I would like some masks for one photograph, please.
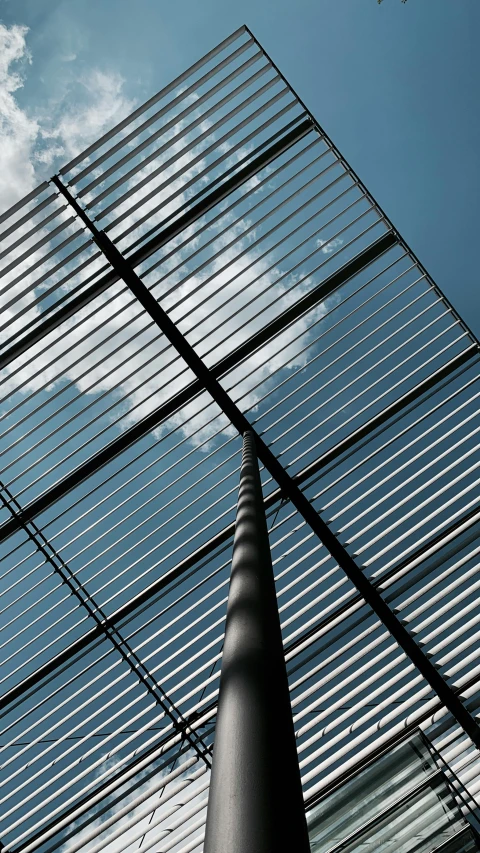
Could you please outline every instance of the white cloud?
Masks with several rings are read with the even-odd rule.
[[[34,150],[38,134],[38,125],[35,119],[31,118],[19,106],[14,94],[23,84],[23,74],[25,66],[31,61],[26,42],[27,27],[15,25],[9,28],[0,23],[0,210],[8,208],[32,189],[37,182],[33,160]]]
[[[321,239],[317,239],[317,246],[321,247],[322,253],[326,254],[330,254],[337,248],[343,244],[343,240],[339,237],[327,242]]]
[[[125,79],[119,74],[98,69],[92,70],[76,78],[73,85],[67,88],[61,100],[50,104],[42,116],[39,136],[48,146],[40,154],[39,159],[50,164],[56,159],[70,160],[102,135],[109,128],[115,125],[133,110],[135,102],[127,97],[124,92]],[[72,55],[63,61],[72,61],[76,57]],[[51,160],[46,157],[49,151]]]
[[[182,839],[194,832],[196,822],[205,820],[205,808],[210,774],[203,765],[199,766],[189,752],[183,757],[181,767],[171,774],[166,771],[154,775],[151,780],[138,787],[134,792],[123,797],[120,807],[110,811],[73,836],[73,838],[61,847],[62,853],[91,853],[99,853],[99,847],[106,853],[128,853],[135,850],[147,851],[152,847],[168,839],[169,849],[180,849]],[[101,772],[108,768],[106,763]]]
[[[0,212],[7,209],[29,192],[51,172],[53,164],[64,162],[72,158],[133,110],[136,103],[125,95],[124,88],[125,80],[116,72],[95,68],[76,77],[72,75],[61,97],[49,100],[43,107],[29,110],[22,109],[15,95],[24,85],[27,70],[32,60],[27,44],[28,28],[20,25],[6,26],[0,22]],[[73,62],[76,57],[73,53],[60,58],[65,62]]]
[[[10,393],[22,382],[24,392],[34,392],[45,385],[51,389],[68,379],[85,395],[111,391],[119,403],[109,414],[113,420],[123,413],[122,428],[146,415],[192,380],[187,372],[178,377],[179,366],[166,366],[164,357],[147,367],[144,360],[154,354],[158,333],[149,329],[143,315],[132,319],[132,309],[125,308],[132,298],[127,294],[119,295],[112,310],[111,297],[124,288],[118,283],[63,326],[60,335],[55,332],[2,373],[1,394]],[[218,235],[211,251],[225,250],[205,271],[195,271],[196,260],[189,263],[189,256],[198,245],[195,241],[161,266],[162,280],[154,294],[160,296],[176,285],[176,289],[163,303],[211,366],[266,324],[278,310],[284,310],[312,285],[307,276],[303,282],[301,269],[288,277],[272,256],[262,257],[260,249],[251,245],[255,230],[246,217],[222,236],[221,230],[231,222],[230,213],[214,227]],[[124,81],[118,74],[95,70],[84,76],[34,122],[15,104],[17,119],[31,124],[31,142],[20,158],[33,171],[72,158],[135,106],[124,94]],[[184,152],[191,136],[180,136],[185,126],[180,122],[174,130],[180,137],[167,152],[169,159],[175,153],[177,159],[115,209],[115,216],[124,213],[126,218],[111,232],[114,237],[135,223],[137,216],[149,213],[148,221],[133,233],[137,236],[176,209],[189,196],[184,183],[199,175],[207,163],[202,159],[190,166],[196,151]],[[267,388],[254,386],[267,379],[291,356],[289,368],[304,366],[306,356],[299,351],[305,347],[309,314],[227,376],[227,386],[238,383],[233,396],[243,396],[242,406],[254,407]],[[204,394],[171,420],[170,426],[193,416],[199,443],[210,438],[214,429],[206,424],[213,410],[200,414],[208,399]],[[6,78],[12,91],[22,83],[10,66],[22,59],[28,61],[24,27],[15,36],[4,66]],[[144,166],[122,189],[131,189],[159,168],[160,158]],[[315,244],[326,254],[343,242],[339,239]],[[44,370],[33,376],[31,368],[20,367],[29,359],[36,368],[43,360]],[[130,211],[133,204],[149,195],[138,214]],[[64,339],[71,345],[74,333],[77,345],[65,355]],[[237,161],[247,151],[236,151],[231,162]],[[71,332],[79,320],[85,320],[79,332]],[[326,310],[322,304],[315,310],[316,319]],[[179,245],[189,235],[184,231],[176,241]],[[208,130],[208,122],[202,121],[199,132]],[[122,328],[127,316],[132,320],[127,328]],[[239,239],[235,245],[226,245],[235,236]],[[260,181],[256,178],[249,189],[255,189]],[[146,281],[153,285],[157,272]],[[121,308],[126,309],[116,317],[112,314]],[[270,307],[274,296],[278,306]],[[221,424],[228,429],[226,418]],[[90,333],[86,341],[79,339]],[[119,401],[128,395],[128,402]]]
[[[0,23],[0,213],[7,209],[37,186],[51,170],[54,162],[75,155],[106,129],[133,108],[134,103],[123,95],[123,79],[116,74],[94,70],[78,83],[83,94],[81,102],[70,102],[66,110],[61,102],[52,102],[41,111],[30,112],[19,105],[17,94],[24,84],[26,73],[32,61],[27,44],[28,28],[14,24],[11,28]],[[28,272],[30,268],[41,262],[50,245],[33,252],[22,262],[18,259],[35,242],[49,237],[49,232],[41,227],[31,238],[26,237],[33,223],[27,222],[2,241],[2,253],[10,244],[19,243],[1,262],[2,270],[0,291],[2,303],[2,328],[10,319],[10,324],[2,334],[11,337],[20,325],[38,315],[38,308],[31,305],[43,286],[34,291],[32,287],[39,275],[39,271]],[[53,222],[54,228],[72,214],[63,210]],[[60,239],[64,239],[78,229],[78,224],[66,227]],[[56,264],[56,258],[43,262],[41,272],[46,272]],[[5,273],[5,267],[17,260],[17,265]],[[11,225],[10,220],[0,227],[2,231]],[[22,216],[29,210],[28,206],[19,211]],[[56,282],[53,276],[48,284]]]

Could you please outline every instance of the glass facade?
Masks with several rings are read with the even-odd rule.
[[[405,853],[431,853],[436,850],[454,852],[479,850],[479,838],[472,827],[480,825],[466,807],[467,801],[455,794],[443,770],[439,768],[421,735],[415,735],[365,769],[323,800],[309,812],[308,819],[312,853],[324,853],[366,851]]]

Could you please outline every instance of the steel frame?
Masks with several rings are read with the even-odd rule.
[[[479,362],[480,345],[462,319],[434,283],[372,197],[248,29],[243,29],[302,109],[302,114],[264,141],[237,164],[192,197],[178,212],[165,217],[124,252],[109,236],[110,225],[100,231],[90,211],[96,203],[88,200],[89,185],[75,194],[63,177],[83,159],[79,157],[66,166],[51,180],[72,216],[52,233],[61,233],[70,222],[85,227],[108,266],[47,308],[41,320],[17,342],[12,338],[0,357],[0,369],[6,367],[117,282],[121,282],[196,378],[108,443],[23,507],[10,489],[2,486],[1,501],[10,516],[0,527],[0,542],[22,531],[82,605],[96,625],[1,696],[0,709],[14,708],[17,701],[31,694],[50,677],[105,637],[173,724],[173,733],[164,738],[165,749],[179,737],[190,745],[201,762],[210,767],[210,748],[198,728],[208,725],[217,708],[214,700],[201,711],[185,717],[125,637],[120,626],[136,615],[162,591],[231,541],[234,529],[229,523],[191,554],[108,616],[71,570],[59,547],[54,547],[35,522],[35,518],[206,391],[248,447],[249,454],[258,458],[276,485],[263,500],[261,515],[267,510],[290,504],[348,578],[356,592],[324,619],[325,626],[360,603],[368,605],[438,698],[433,709],[447,709],[474,745],[480,750],[480,726],[471,709],[472,701],[463,694],[476,683],[475,678],[463,683],[462,691],[451,685],[396,612],[382,587],[427,555],[439,551],[451,540],[467,541],[479,519],[477,506],[454,519],[444,531],[430,537],[405,558],[382,573],[381,582],[368,577],[328,523],[324,521],[306,492],[317,479],[340,461],[344,466],[351,455],[394,425],[399,418],[421,405],[426,406],[430,397]],[[209,368],[135,269],[241,187],[311,133],[326,141],[342,166],[378,214],[387,231]],[[254,354],[397,246],[407,253],[468,338],[468,347],[395,399],[292,476],[220,381]],[[318,622],[285,647],[286,657],[320,629]],[[15,211],[51,187],[47,182],[15,206]],[[408,732],[431,713],[431,709],[405,725]],[[92,163],[76,176],[74,183],[93,168]],[[318,801],[315,791],[306,801],[307,807]],[[258,480],[256,501],[260,501],[261,487]],[[102,176],[94,178],[91,187],[102,182]],[[290,739],[290,753],[294,754],[294,741]],[[53,833],[55,819],[46,828]],[[60,213],[51,213],[48,222]],[[12,848],[21,853],[23,846]]]
[[[195,375],[200,384],[211,396],[241,436],[250,431],[254,437],[259,459],[277,483],[281,493],[294,506],[354,585],[365,602],[369,605],[475,745],[480,749],[480,726],[462,702],[386,603],[382,597],[358,566],[346,549],[321,518],[310,502],[223,388],[213,373],[204,363],[177,327],[143,283],[131,266],[105,232],[99,230],[59,178],[55,175],[53,182],[91,233],[93,239],[117,275],[127,286]]]

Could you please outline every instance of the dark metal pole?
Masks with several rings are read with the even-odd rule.
[[[230,586],[208,809],[204,853],[278,853],[283,850],[307,853],[310,849],[307,830],[284,656],[265,513],[253,431],[243,435],[243,451]]]

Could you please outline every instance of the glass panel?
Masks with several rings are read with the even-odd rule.
[[[443,774],[437,767],[418,734],[408,741],[382,757],[337,790],[312,810],[308,819],[312,851],[316,853],[330,853],[341,849],[343,853],[370,850],[380,853],[391,851],[398,853],[430,853],[448,842],[448,850],[478,850],[469,829],[463,833],[466,823]]]

